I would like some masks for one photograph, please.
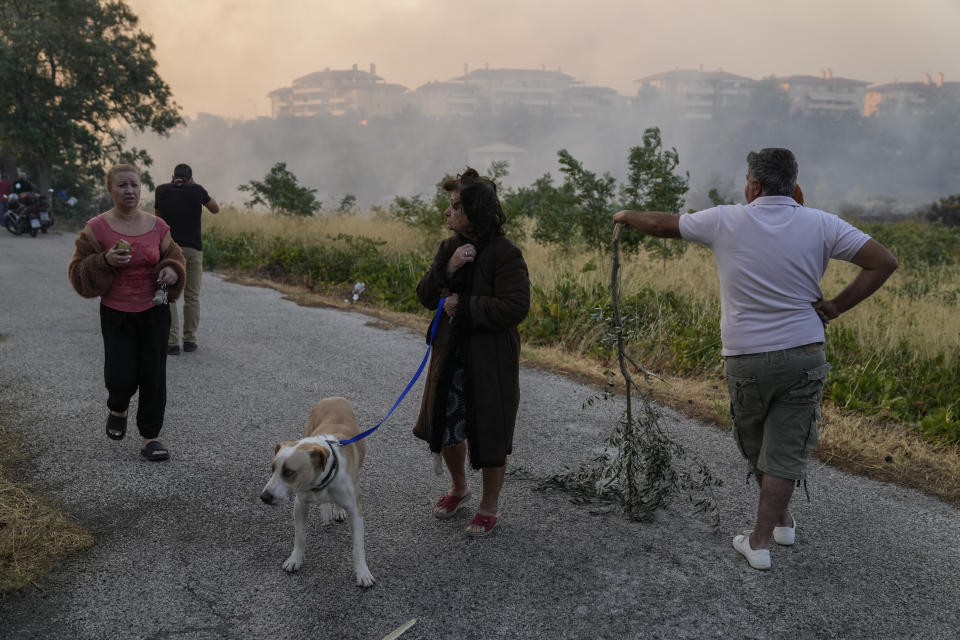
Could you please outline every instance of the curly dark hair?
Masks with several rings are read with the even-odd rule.
[[[463,210],[471,224],[473,233],[479,240],[485,240],[495,235],[503,235],[503,226],[506,219],[497,195],[496,185],[490,178],[481,176],[475,169],[467,167],[465,171],[445,181],[442,188],[449,192],[458,192]]]

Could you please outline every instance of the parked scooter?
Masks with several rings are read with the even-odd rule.
[[[4,218],[4,225],[11,234],[18,235],[25,233],[30,233],[31,237],[36,237],[38,232],[46,233],[53,224],[54,220],[52,215],[48,196],[31,191],[23,191],[19,193],[13,193],[8,196],[8,208]]]

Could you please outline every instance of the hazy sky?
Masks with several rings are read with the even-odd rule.
[[[355,62],[364,71],[374,62],[379,76],[412,89],[432,80],[446,80],[462,74],[464,68],[557,68],[585,83],[610,87],[632,96],[637,78],[679,67],[718,69],[754,78],[771,75],[814,74],[829,66],[835,75],[876,83],[921,80],[925,73],[943,72],[947,81],[960,81],[960,0],[488,0],[481,2],[432,0],[126,0],[141,19],[142,29],[154,36],[159,69],[188,117],[204,112],[242,118],[270,114],[267,93],[315,70],[350,68]]]

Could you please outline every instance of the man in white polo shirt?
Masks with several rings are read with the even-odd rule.
[[[682,216],[650,211],[621,211],[613,215],[614,222],[653,236],[682,239],[707,245],[714,254],[721,285],[721,327],[722,349],[736,441],[761,489],[756,523],[753,530],[734,537],[733,546],[756,569],[770,569],[769,541],[792,545],[797,525],[788,508],[795,484],[805,479],[807,454],[817,445],[822,389],[829,367],[823,348],[825,325],[875,292],[899,265],[895,257],[882,245],[833,214],[803,206],[802,194],[797,187],[798,164],[790,149],[768,148],[747,154],[746,205],[724,205]],[[823,300],[820,282],[831,258],[854,262],[862,270],[835,298]]]

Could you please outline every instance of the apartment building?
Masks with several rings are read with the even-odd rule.
[[[626,103],[627,99],[612,89],[601,87],[589,87],[562,72],[543,69],[479,69],[469,72],[465,66],[464,75],[444,82],[431,82],[417,88],[410,100],[426,115],[434,117],[449,117],[485,114],[499,114],[519,108],[529,113],[576,117],[596,114],[599,109]]]
[[[481,99],[480,95],[481,87],[477,85],[454,81],[435,81],[423,85],[416,90],[410,98],[411,102],[422,114],[433,117],[460,117],[473,115],[480,110]]]
[[[821,70],[819,76],[795,75],[777,78],[778,86],[785,91],[790,101],[792,111],[808,114],[843,114],[848,112],[863,113],[864,108],[865,90],[870,83],[858,80],[833,76],[832,68]]]
[[[271,108],[273,117],[288,116],[311,116],[321,114],[340,116],[353,113],[360,117],[388,117],[398,114],[407,105],[406,88],[398,84],[386,83],[384,79],[376,75],[376,67],[372,63],[368,71],[359,70],[355,63],[351,70],[333,70],[329,68],[295,79],[291,87],[283,87],[270,92]]]
[[[734,111],[745,107],[750,97],[754,81],[750,78],[718,70],[714,71],[704,71],[702,66],[698,69],[678,69],[648,76],[635,81],[639,85],[637,96],[641,103],[660,102],[675,110],[685,118],[693,120],[710,120],[725,112]]]
[[[936,100],[944,97],[960,99],[960,82],[944,82],[943,73],[938,73],[934,81],[929,74],[925,74],[922,82],[896,82],[873,86],[866,90],[863,114],[868,117],[882,112],[906,115],[921,115],[929,112],[934,108]]]

